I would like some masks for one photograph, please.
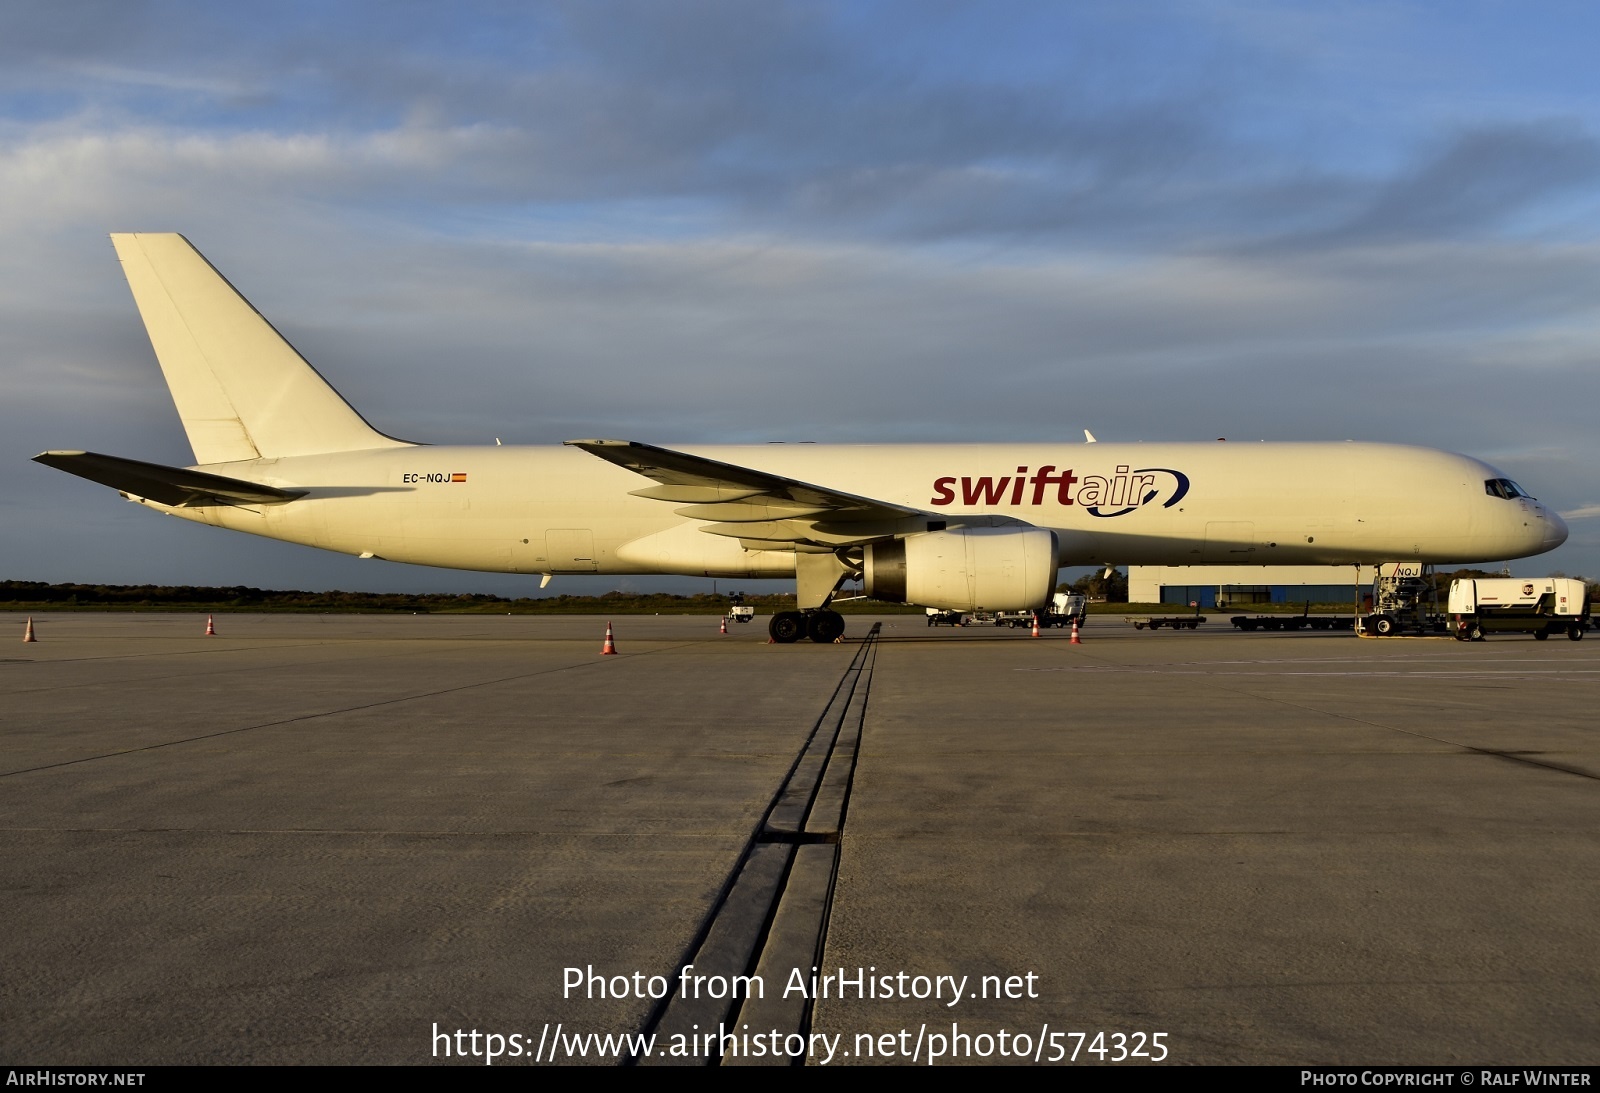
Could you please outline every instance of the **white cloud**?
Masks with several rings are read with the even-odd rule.
[[[280,28],[266,44],[189,26],[181,44],[125,26],[91,41],[63,32],[36,67],[20,45],[0,89],[35,86],[64,97],[47,110],[22,103],[0,122],[0,379],[0,457],[17,461],[49,446],[98,446],[149,459],[181,458],[183,445],[104,233],[111,230],[182,230],[381,427],[419,439],[548,441],[607,432],[660,441],[1013,439],[1206,437],[1387,439],[1435,445],[1489,457],[1541,496],[1587,514],[1597,456],[1589,407],[1600,405],[1600,256],[1592,191],[1596,143],[1584,124],[1509,111],[1465,112],[1421,141],[1370,109],[1336,142],[1282,143],[1274,134],[1312,124],[1323,135],[1344,101],[1295,102],[1293,75],[1211,78],[1238,57],[1319,55],[1319,80],[1332,79],[1363,47],[1350,33],[1329,44],[1227,3],[1213,5],[1216,57],[1155,41],[1133,70],[1176,72],[1156,90],[1122,79],[1115,48],[1075,71],[1042,46],[1026,80],[1008,80],[1009,60],[920,35],[916,54],[890,54],[890,36],[843,35],[822,9],[643,9],[637,21],[583,8],[546,35],[512,26],[496,49],[473,53],[453,21],[445,45],[387,23],[375,42],[350,27],[325,38]],[[43,513],[63,489],[46,470],[9,487]],[[66,557],[70,520],[24,551]],[[60,73],[90,77],[75,98]],[[1367,103],[1396,92],[1363,84]]]

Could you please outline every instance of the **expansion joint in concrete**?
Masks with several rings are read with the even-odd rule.
[[[821,960],[839,860],[840,847],[881,626],[876,623],[862,642],[735,863],[717,899],[674,970],[679,977],[691,965],[698,976],[757,977],[762,982],[782,982],[789,968],[810,968]],[[810,1031],[811,1000],[730,994],[724,998],[669,996],[655,1005],[640,1031],[661,1041],[739,1024],[804,1035]],[[660,1054],[628,1060],[631,1065],[719,1065],[753,1062],[740,1057],[670,1060]],[[781,1056],[762,1061],[784,1066],[789,1060]]]

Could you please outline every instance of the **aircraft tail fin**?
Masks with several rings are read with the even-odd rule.
[[[116,233],[111,237],[199,465],[272,457],[409,446],[372,428],[184,237],[175,233]]]

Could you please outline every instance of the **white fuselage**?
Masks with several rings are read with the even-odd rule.
[[[691,454],[924,511],[931,522],[981,514],[1016,519],[1057,533],[1060,564],[1341,564],[1412,559],[1428,562],[1491,562],[1540,553],[1564,542],[1568,531],[1559,516],[1532,498],[1494,496],[1484,484],[1504,476],[1479,460],[1425,448],[1345,442],[831,446],[795,444],[683,448]],[[306,493],[286,504],[157,507],[187,519],[345,553],[450,568],[519,573],[671,574],[726,577],[787,577],[795,574],[793,549],[754,550],[739,538],[703,532],[708,523],[678,515],[674,504],[629,495],[650,481],[573,447],[405,447],[211,464],[201,470]]]

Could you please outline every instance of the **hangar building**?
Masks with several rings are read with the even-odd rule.
[[[1185,605],[1196,602],[1203,608],[1227,609],[1262,603],[1353,603],[1358,594],[1370,593],[1376,573],[1373,566],[1129,566],[1129,598],[1131,602]]]

